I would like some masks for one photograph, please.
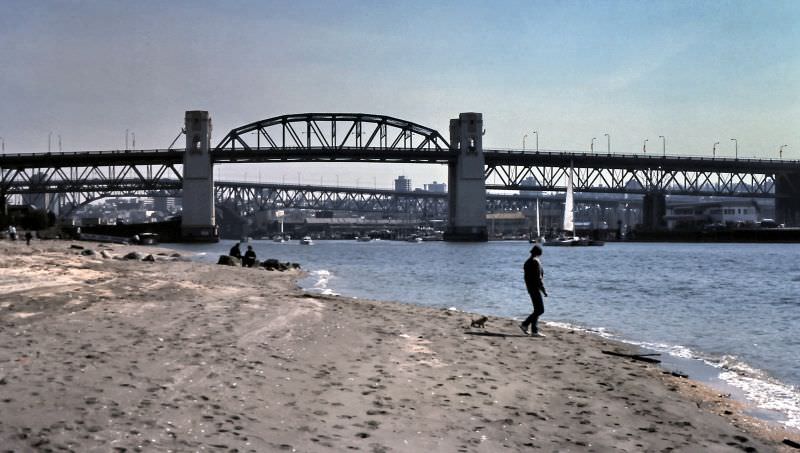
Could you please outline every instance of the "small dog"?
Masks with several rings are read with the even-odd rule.
[[[477,319],[472,319],[471,322],[470,327],[477,328],[485,328],[485,324],[488,320],[487,316],[483,316]]]

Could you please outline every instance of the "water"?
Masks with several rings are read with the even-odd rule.
[[[800,429],[800,309],[800,244],[710,244],[610,243],[603,247],[545,247],[542,259],[548,293],[543,321],[592,330],[602,335],[630,342],[667,354],[676,366],[691,367],[702,362],[706,369],[701,372],[694,368],[690,374],[703,374],[730,387],[763,410],[758,414]],[[319,241],[310,247],[291,242],[252,241],[259,259],[273,258],[300,263],[311,275],[300,284],[309,291],[382,300],[389,300],[522,319],[532,310],[522,277],[522,265],[531,246],[526,242],[499,242],[468,244],[436,242],[414,243],[387,241]],[[219,254],[226,254],[233,241],[210,245],[179,245],[175,247],[207,252],[206,259],[215,262]]]

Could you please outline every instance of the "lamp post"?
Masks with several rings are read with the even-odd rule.
[[[522,142],[523,144],[523,151],[525,151],[526,145],[526,139],[528,135],[529,134],[525,134],[524,133]]]
[[[736,138],[732,138],[729,140],[734,141],[735,145],[735,158],[738,159],[738,141]]]
[[[646,147],[648,140],[649,139],[645,139],[643,140],[643,144],[642,151],[643,149],[643,154],[646,154]]]
[[[603,135],[607,137],[607,154],[611,155],[611,143],[610,134],[606,133]]]
[[[716,147],[718,146],[720,142],[716,142],[713,144],[712,151],[712,158],[715,158],[716,151]]]
[[[665,156],[666,138],[663,135],[658,137],[662,139],[662,156],[665,157]]]
[[[59,152],[62,152],[62,144],[61,135],[59,134],[57,135],[58,141],[58,148]]]
[[[789,145],[785,144],[779,147],[779,158],[782,159],[782,157],[783,149]]]
[[[538,131],[534,131],[532,132],[535,136],[536,146],[536,151],[538,154],[539,150],[539,144],[538,135]]]
[[[135,132],[131,132],[132,140],[132,149],[135,150],[136,148]]]
[[[593,154],[594,150],[594,142],[596,139],[596,137],[592,137],[590,145],[590,150]]]

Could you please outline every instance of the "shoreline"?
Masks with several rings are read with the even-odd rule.
[[[0,351],[0,392],[0,436],[11,449],[70,447],[79,450],[104,450],[110,446],[181,451],[221,445],[246,451],[341,450],[350,447],[375,451],[494,451],[501,448],[588,449],[618,448],[631,450],[700,447],[713,451],[750,447],[763,451],[783,451],[782,435],[797,441],[797,434],[777,430],[740,413],[742,406],[691,380],[664,375],[660,368],[600,354],[602,348],[631,352],[633,347],[589,333],[544,325],[545,340],[515,335],[516,325],[511,319],[489,317],[486,330],[467,329],[469,314],[405,304],[305,294],[296,284],[300,273],[234,268],[190,261],[136,262],[80,256],[69,248],[71,241],[35,241],[31,255],[23,244],[2,244],[6,257],[0,271],[0,281],[7,293],[0,297],[0,339],[7,347]],[[113,254],[124,253],[125,247],[113,246]]]

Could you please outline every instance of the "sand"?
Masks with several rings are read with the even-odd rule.
[[[740,405],[690,380],[667,375],[657,366],[606,355],[601,350],[632,352],[629,347],[582,332],[545,327],[546,338],[523,337],[513,320],[490,317],[484,329],[469,329],[470,314],[394,303],[305,295],[295,287],[299,271],[281,272],[211,265],[159,256],[154,263],[82,255],[63,241],[34,241],[31,247],[6,241],[0,243],[0,451],[400,451],[486,452],[507,451],[797,451],[779,443],[786,436],[798,436],[743,416]],[[79,243],[118,257],[132,250],[169,253],[160,249]]]

